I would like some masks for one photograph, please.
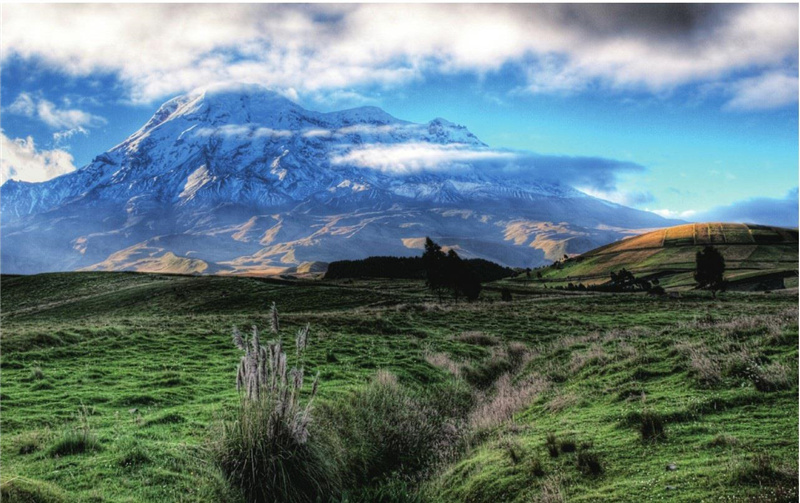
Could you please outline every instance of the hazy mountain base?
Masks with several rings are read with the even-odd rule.
[[[527,362],[512,382],[536,380],[539,384],[511,419],[496,426],[491,418],[470,434],[471,447],[420,483],[418,498],[434,501],[791,501],[796,500],[798,403],[796,375],[798,349],[796,295],[726,294],[715,302],[702,292],[673,300],[634,295],[560,295],[542,290],[501,304],[498,292],[485,289],[481,303],[437,305],[419,282],[397,281],[298,284],[242,278],[192,277],[127,274],[80,273],[3,278],[2,496],[39,490],[42,501],[220,501],[235,499],[201,448],[220,412],[237,404],[234,382],[238,355],[230,340],[230,326],[269,325],[267,305],[274,300],[280,305],[287,331],[311,322],[313,343],[307,356],[308,372],[321,371],[321,397],[334,402],[382,368],[394,372],[411,388],[456,379],[444,366],[473,379],[470,369],[489,368],[500,342],[519,342],[528,348]],[[65,432],[77,424],[75,415],[82,402],[89,408],[88,422],[98,441],[98,449],[81,454],[52,455]],[[663,433],[643,442],[640,431],[644,416],[663,425]],[[550,456],[548,444],[556,446],[557,457]],[[409,486],[394,493],[398,502]],[[490,385],[486,399],[497,396]]]

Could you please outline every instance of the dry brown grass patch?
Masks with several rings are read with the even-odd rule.
[[[447,371],[456,377],[461,377],[461,370],[462,364],[451,359],[450,356],[445,353],[436,353],[426,352],[424,355],[426,362],[433,366],[443,369]]]
[[[498,338],[480,331],[465,331],[452,339],[456,341],[480,346],[496,346],[500,342]]]
[[[580,399],[577,395],[571,392],[559,394],[552,398],[545,406],[545,408],[548,412],[555,413],[559,412],[576,405],[579,403]]]
[[[472,427],[477,430],[488,429],[498,425],[512,418],[514,414],[528,406],[533,400],[537,396],[548,389],[550,384],[545,378],[537,375],[527,377],[514,383],[511,374],[505,373],[497,381],[494,394],[490,396],[484,396],[480,403],[470,415],[469,422]]]

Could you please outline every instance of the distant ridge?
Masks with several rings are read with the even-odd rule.
[[[603,283],[609,280],[610,274],[624,268],[632,272],[638,277],[658,278],[663,287],[688,287],[694,284],[692,277],[695,266],[695,253],[707,245],[713,245],[722,253],[726,261],[726,277],[733,289],[771,289],[797,285],[798,257],[798,230],[794,229],[761,225],[711,222],[681,225],[657,230],[617,241],[570,258],[562,263],[541,270],[544,282],[570,282],[574,284],[582,283],[586,285]]]

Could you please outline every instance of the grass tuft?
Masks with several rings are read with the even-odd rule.
[[[0,500],[4,502],[17,503],[62,503],[70,500],[66,494],[58,487],[50,483],[42,481],[19,476],[14,476],[0,481]]]
[[[577,455],[576,460],[577,467],[584,475],[593,476],[601,475],[604,471],[600,456],[596,452],[589,450],[580,450]]]
[[[96,436],[89,423],[89,409],[85,406],[81,406],[76,416],[76,423],[64,431],[61,437],[49,450],[50,457],[59,457],[69,455],[81,454],[100,450],[101,446]]]
[[[665,425],[665,421],[661,414],[651,411],[645,411],[635,415],[638,416],[638,426],[642,441],[649,442],[666,439]]]

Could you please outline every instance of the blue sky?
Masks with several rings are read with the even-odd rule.
[[[798,146],[798,18],[797,5],[405,5],[98,5],[4,5],[2,79],[2,177],[40,181],[77,169],[142,126],[164,100],[208,84],[237,81],[262,83],[310,109],[331,110],[373,104],[400,118],[422,123],[439,116],[466,126],[490,147],[555,156],[576,156],[614,160],[637,169],[619,169],[611,186],[578,186],[580,190],[624,204],[686,219],[737,219],[797,226]]]

